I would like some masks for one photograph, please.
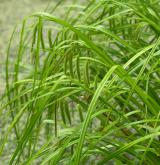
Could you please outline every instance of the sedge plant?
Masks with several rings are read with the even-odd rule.
[[[45,12],[40,12],[34,13],[23,20],[19,34],[19,48],[14,51],[14,62],[11,60],[13,40],[15,36],[16,27],[9,42],[6,58],[6,89],[4,94],[1,99],[2,105],[0,109],[0,114],[2,122],[1,134],[0,153],[1,157],[6,157],[9,165],[16,164],[23,164],[27,165],[36,164],[48,165],[67,164],[79,165],[82,164],[98,164],[96,165],[109,164],[117,165],[126,164],[133,165],[137,164],[158,165],[160,161],[160,60],[160,28],[159,24],[160,20],[160,2],[156,0],[102,0],[100,1],[93,0],[84,2],[72,1],[70,4],[65,1],[60,1],[52,8],[49,7]],[[56,14],[62,10],[61,14]]]

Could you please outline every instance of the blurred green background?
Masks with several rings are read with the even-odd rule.
[[[5,85],[4,82],[5,74],[4,69],[4,65],[6,54],[6,50],[8,43],[10,37],[14,28],[14,27],[17,23],[21,23],[21,22],[25,15],[26,16],[34,12],[39,11],[44,11],[50,1],[51,0],[0,0],[0,92],[1,94],[4,89]],[[52,1],[52,3],[57,1],[55,0],[56,1]],[[17,39],[18,41],[18,36]]]

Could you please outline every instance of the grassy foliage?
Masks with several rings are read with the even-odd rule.
[[[5,127],[2,128],[3,136],[2,134],[0,152],[1,156],[5,156],[8,152],[9,164],[72,164],[76,165],[85,164],[159,164],[160,160],[160,129],[159,125],[160,121],[160,103],[159,105],[160,93],[159,83],[160,75],[159,69],[160,63],[160,53],[159,49],[160,41],[159,35],[160,31],[160,15],[159,11],[160,7],[159,1],[155,0],[150,0],[146,1],[140,0],[124,1],[126,0],[93,1],[77,4],[75,0],[71,5],[61,1],[51,10],[44,12],[35,13],[23,20],[20,35],[19,47],[14,64],[10,59],[12,40],[14,37],[14,31],[10,41],[7,52],[6,65],[6,91],[1,99],[2,105],[0,112]],[[63,10],[64,15],[56,17],[54,13],[60,10]],[[10,151],[6,151],[9,145],[12,146]]]

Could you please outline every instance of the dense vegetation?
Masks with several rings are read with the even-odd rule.
[[[102,1],[91,0],[79,4],[73,1],[73,4],[65,4],[65,1],[59,1],[55,7],[45,12],[39,12],[25,18],[21,26],[19,46],[18,50],[14,50],[16,55],[14,62],[12,49],[14,34],[17,29],[16,27],[13,33],[7,50],[6,67],[6,90],[1,99],[2,105],[0,111],[1,121],[3,126],[1,129],[1,140],[0,155],[7,158],[10,165],[15,164],[56,164],[72,164],[76,165],[83,164],[113,164],[117,165],[124,164],[144,164],[155,165],[160,163],[160,100],[160,36],[160,0],[100,0]],[[56,16],[54,15],[61,10],[63,14]]]

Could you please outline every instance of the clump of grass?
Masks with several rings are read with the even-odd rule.
[[[20,36],[19,48],[15,60],[13,71],[10,68],[10,47],[12,43],[13,34],[9,44],[6,62],[6,92],[3,97],[3,104],[1,110],[1,117],[5,116],[5,121],[7,125],[7,130],[1,140],[1,155],[5,155],[7,146],[13,145],[12,149],[9,153],[9,164],[32,164],[36,163],[45,164],[153,164],[159,164],[160,160],[159,154],[160,150],[159,146],[160,126],[159,128],[160,116],[160,107],[159,103],[160,95],[159,80],[160,76],[159,71],[160,60],[159,59],[160,29],[158,23],[160,20],[159,11],[160,5],[158,1],[118,1],[114,0],[106,1],[91,1],[78,4],[74,0],[72,5],[65,6],[61,0],[51,11],[35,13],[23,20]],[[62,18],[54,16],[54,12],[58,12],[59,7],[65,11]]]

